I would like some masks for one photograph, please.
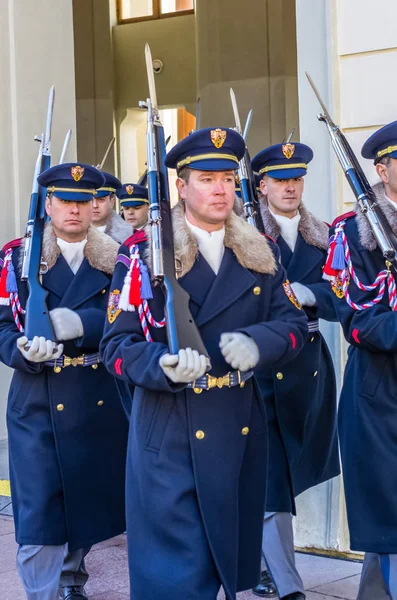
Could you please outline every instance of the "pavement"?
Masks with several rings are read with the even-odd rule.
[[[356,600],[361,568],[361,563],[297,553],[296,558],[298,568],[306,588],[307,600]],[[127,560],[126,535],[121,535],[93,547],[86,560],[86,567],[90,575],[86,588],[90,600],[127,600],[129,596],[129,584]],[[25,600],[25,595],[17,573],[15,559],[17,547],[14,536],[14,525],[12,517],[0,515],[0,600]],[[238,593],[238,600],[259,600],[250,592]],[[224,595],[221,591],[217,600],[224,600]]]

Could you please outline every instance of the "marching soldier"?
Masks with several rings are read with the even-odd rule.
[[[358,600],[397,600],[397,506],[395,500],[397,492],[396,462],[397,446],[397,408],[396,397],[397,375],[397,332],[395,290],[395,273],[390,271],[364,214],[357,208],[357,214],[352,211],[334,221],[334,237],[330,247],[330,256],[325,273],[330,276],[334,268],[337,277],[330,277],[336,296],[336,310],[346,338],[350,345],[339,407],[339,431],[351,549],[366,552],[358,596]],[[396,236],[397,230],[397,120],[375,132],[363,145],[362,156],[374,161],[380,182],[373,188],[376,194],[377,210],[381,211]],[[348,264],[338,264],[337,254],[343,258],[345,250],[349,256]]]
[[[322,269],[326,260],[329,234],[328,226],[309,213],[302,202],[305,175],[313,154],[309,147],[300,143],[275,144],[261,151],[252,161],[253,169],[260,174],[261,210],[265,232],[275,240],[280,250],[281,260],[299,304],[303,306],[309,320],[309,330],[303,349],[296,358],[282,369],[262,370],[258,373],[258,379],[265,402],[269,427],[270,454],[267,499],[263,530],[263,553],[270,572],[262,571],[260,584],[252,591],[259,597],[271,597],[276,591],[283,600],[301,600],[305,598],[303,584],[295,565],[292,516],[296,511],[294,498],[304,491],[339,474],[339,465],[336,426],[336,387],[334,370],[330,352],[319,330],[319,318],[336,320],[330,287],[322,279]]]
[[[58,344],[41,337],[28,341],[23,332],[23,308],[27,303],[28,287],[20,278],[23,249],[19,240],[5,246],[0,284],[0,359],[14,370],[8,401],[7,416],[12,503],[18,544],[17,565],[28,600],[58,600],[60,594],[64,600],[86,599],[83,588],[88,576],[84,568],[84,558],[91,545],[124,532],[124,481],[127,423],[118,399],[114,380],[101,363],[98,352],[106,311],[108,291],[118,249],[117,243],[90,225],[92,218],[92,201],[97,189],[104,184],[104,176],[91,166],[72,163],[55,166],[39,176],[39,184],[47,188],[46,210],[51,220],[45,227],[42,248],[42,286],[48,291],[47,304]]]
[[[117,193],[117,195],[120,201],[120,206],[123,211],[123,216],[125,220],[135,231],[143,229],[146,225],[148,221],[149,202],[148,197],[148,191],[146,187],[142,185],[129,183],[121,186]]]
[[[276,262],[265,238],[233,213],[235,189],[234,170],[244,153],[245,143],[241,136],[231,129],[202,129],[179,142],[167,155],[166,166],[178,169],[177,187],[181,200],[173,210],[173,229],[176,263],[180,265],[179,284],[190,294],[190,309],[209,353],[212,369],[207,373],[206,357],[188,348],[180,349],[178,356],[169,354],[164,327],[164,297],[161,287],[155,285],[149,302],[151,324],[143,331],[140,318],[142,305],[132,313],[122,302],[123,298],[131,298],[133,271],[145,259],[138,245],[121,247],[112,283],[107,323],[101,347],[104,361],[112,374],[135,385],[127,461],[127,523],[132,600],[215,600],[222,584],[228,600],[235,600],[237,591],[251,587],[259,577],[261,536],[259,529],[262,522],[266,481],[266,418],[253,374],[263,369],[280,366],[297,355],[307,332],[306,316],[298,307],[285,280],[284,270]]]
[[[121,245],[132,233],[132,228],[114,210],[116,198],[116,191],[122,187],[121,181],[110,173],[102,172],[105,178],[105,184],[97,190],[93,202],[93,212],[92,223],[98,230],[107,234]]]

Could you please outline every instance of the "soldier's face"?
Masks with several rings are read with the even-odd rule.
[[[80,202],[62,200],[53,195],[51,199],[47,197],[46,202],[46,212],[50,217],[55,234],[66,241],[72,242],[81,241],[86,237],[88,229],[92,219],[92,200]]]
[[[114,206],[115,200],[114,196],[110,194],[106,196],[102,197],[94,197],[92,204],[93,211],[92,215],[92,223],[98,227],[106,224],[110,217]]]
[[[212,172],[202,171],[191,169],[188,183],[179,177],[177,180],[177,186],[180,197],[185,201],[186,211],[186,215],[190,223],[209,231],[221,228],[233,209],[235,192],[235,182],[234,171]]]
[[[270,209],[276,214],[291,217],[295,216],[302,199],[304,185],[304,181],[303,177],[288,179],[277,179],[266,176],[261,180],[260,185],[262,194],[266,196]]]
[[[125,219],[125,221],[129,224],[135,229],[140,228],[147,224],[148,218],[148,212],[149,206],[146,204],[134,207],[123,207],[123,212]]]

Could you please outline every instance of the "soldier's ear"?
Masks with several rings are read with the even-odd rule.
[[[47,195],[45,205],[46,214],[50,216],[51,208],[51,197]]]
[[[178,192],[179,196],[181,199],[185,199],[186,197],[186,183],[182,178],[178,177],[176,181],[176,185]]]
[[[266,178],[264,178],[260,180],[260,187],[261,193],[265,196],[267,196],[268,191],[267,189],[267,185]]]
[[[377,164],[376,164],[375,168],[379,177],[383,183],[388,183],[389,181],[388,173],[387,168],[384,164],[380,163],[379,163]]]

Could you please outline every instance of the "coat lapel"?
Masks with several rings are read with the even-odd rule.
[[[85,257],[78,271],[73,277],[61,301],[60,306],[74,309],[103,290],[108,288],[110,283],[109,277],[101,271],[93,268]]]
[[[44,288],[51,293],[55,294],[58,298],[62,298],[73,280],[74,275],[67,262],[61,254],[56,263],[42,278]]]
[[[214,282],[216,275],[203,256],[199,253],[197,258],[191,270],[179,280],[180,285],[189,293],[191,301],[191,311],[194,319],[203,304],[210,289]]]
[[[225,253],[218,273],[214,280],[213,284],[205,298],[196,319],[196,324],[200,327],[217,316],[235,302],[250,289],[254,287],[256,283],[256,278],[250,271],[239,264],[232,250],[225,247]],[[201,276],[200,272],[197,276]]]
[[[296,246],[288,265],[289,266],[283,265],[287,270],[288,278],[291,282],[297,281],[302,282],[313,269],[318,268],[319,264],[325,261],[324,252],[318,248],[308,244],[304,240],[300,232],[298,235]]]

